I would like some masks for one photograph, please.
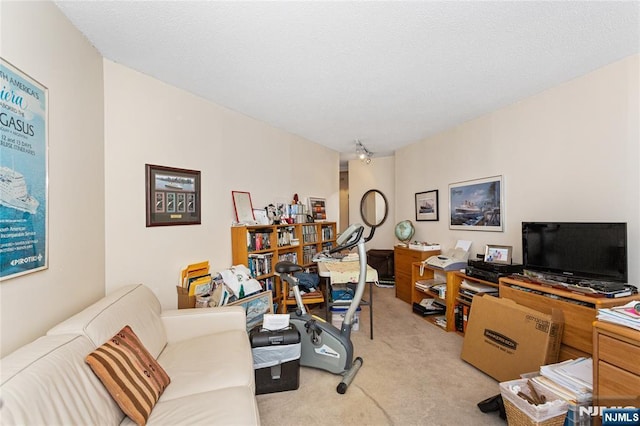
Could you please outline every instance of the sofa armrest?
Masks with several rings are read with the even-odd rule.
[[[246,315],[244,309],[239,306],[199,308],[168,310],[162,311],[161,318],[165,327],[167,338],[169,344],[209,334],[217,333],[232,330],[241,330],[246,332]]]

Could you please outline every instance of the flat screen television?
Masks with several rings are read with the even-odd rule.
[[[522,222],[523,268],[529,271],[545,274],[564,282],[575,283],[582,281],[605,281],[627,283],[628,278],[627,263],[627,223],[545,222]]]

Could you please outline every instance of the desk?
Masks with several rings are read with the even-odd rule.
[[[325,317],[329,322],[329,312],[331,306],[345,306],[345,304],[333,303],[331,300],[331,284],[349,284],[357,283],[359,278],[359,262],[352,261],[350,262],[318,262],[318,273],[320,277],[327,279],[327,285],[325,285]],[[366,281],[369,286],[369,296],[368,300],[362,298],[360,306],[369,306],[370,332],[370,338],[373,339],[373,309],[372,286],[374,282],[378,282],[378,274],[376,270],[367,265]]]

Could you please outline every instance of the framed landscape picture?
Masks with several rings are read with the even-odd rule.
[[[265,291],[260,293],[240,299],[231,303],[227,304],[227,306],[242,306],[246,313],[247,330],[251,330],[255,326],[263,321],[264,314],[273,313],[272,291]]]
[[[503,181],[502,175],[449,184],[449,229],[494,231],[503,231],[504,216]]]

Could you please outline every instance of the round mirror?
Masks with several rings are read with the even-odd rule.
[[[387,217],[388,211],[388,206],[386,197],[380,191],[373,189],[366,192],[361,199],[360,210],[361,216],[365,224],[371,227],[375,227],[383,224]]]

